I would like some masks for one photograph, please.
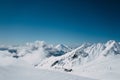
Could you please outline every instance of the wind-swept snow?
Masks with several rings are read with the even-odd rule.
[[[94,61],[79,67],[74,67],[74,69],[73,74],[74,74],[87,77],[94,78],[100,80],[119,80],[120,78],[120,55],[116,55],[114,56],[110,56],[106,58],[107,57],[102,57],[97,59]]]
[[[106,43],[83,44],[77,48],[76,49],[72,49],[67,46],[63,45],[59,45],[55,46],[48,44],[43,41],[37,41],[33,43],[27,43],[26,45],[22,46],[0,46],[0,80],[91,80],[95,79],[100,80],[119,80],[120,78],[120,42],[117,42],[113,40],[111,40]],[[84,78],[80,76],[88,77],[90,78]],[[61,72],[56,72],[59,71]],[[91,78],[93,79],[88,79]]]
[[[60,72],[51,71],[47,70],[40,70],[39,68],[39,70],[32,67],[29,66],[31,65],[27,65],[23,64],[21,65],[17,63],[16,65],[12,65],[6,66],[2,67],[4,66],[0,66],[0,80],[95,80],[93,79],[87,78],[74,75],[64,73]]]

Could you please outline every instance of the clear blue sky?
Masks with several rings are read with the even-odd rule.
[[[0,44],[17,44],[34,41],[37,40],[43,40],[49,43],[52,43],[57,44],[55,43],[75,44],[85,42],[104,42],[108,40],[113,39],[119,41],[120,41],[120,1],[118,0],[4,0],[0,0]]]

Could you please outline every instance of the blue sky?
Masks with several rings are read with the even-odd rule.
[[[29,42],[37,40],[43,40],[49,43],[58,44],[56,43],[71,44],[78,44],[84,42],[104,42],[108,40],[113,39],[119,41],[120,41],[120,15],[120,7],[119,3],[120,3],[118,0],[28,0],[3,0],[5,1],[0,0],[0,44],[19,44],[27,42]]]

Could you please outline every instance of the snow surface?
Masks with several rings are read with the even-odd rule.
[[[36,41],[33,43],[27,43],[26,45],[20,46],[10,46],[0,45],[0,80],[94,80],[92,79],[101,80],[119,80],[120,78],[120,42],[117,42],[113,40],[111,40],[105,43],[83,44],[77,48],[73,49],[69,48],[68,46],[62,45],[60,44],[55,46],[48,44],[43,41]],[[83,76],[85,77],[80,77]]]
[[[55,46],[56,49],[60,51],[69,52],[72,50],[72,49],[67,46],[62,44],[57,44],[59,45]]]
[[[75,68],[73,74],[80,75],[80,76],[84,76],[97,79],[104,80],[119,80],[120,78],[120,62],[119,64],[120,60],[120,55],[118,56],[119,55],[115,56],[111,56],[107,58],[103,57],[99,58],[92,62],[79,67],[73,67]]]
[[[28,64],[22,62],[22,64],[19,62],[17,62],[17,63],[13,65],[12,63],[12,65],[4,66],[0,66],[0,80],[96,80],[94,79],[93,79],[82,77],[75,75],[65,73],[53,71],[45,70],[40,70],[39,68],[39,70],[32,67],[29,66],[31,65],[26,65]]]

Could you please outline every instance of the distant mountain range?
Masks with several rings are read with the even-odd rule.
[[[48,44],[43,41],[36,41],[33,43],[26,43],[25,45],[21,46],[3,46],[5,45],[0,46],[0,66],[4,66],[14,64],[16,64],[16,62],[21,62],[29,64],[33,67],[40,69],[47,69],[61,71],[70,72],[77,75],[94,78],[96,79],[100,79],[113,80],[116,78],[116,80],[119,80],[120,70],[120,42],[117,42],[113,40],[110,40],[105,43],[85,43],[76,48],[72,48],[62,44],[54,45],[52,45]],[[109,77],[106,77],[107,76]]]
[[[0,53],[4,53],[1,55],[8,56],[18,59],[23,59],[25,61],[29,62],[29,63],[38,67],[55,68],[71,68],[75,66],[78,66],[83,65],[87,63],[91,62],[101,57],[105,57],[119,55],[120,53],[120,42],[117,42],[113,40],[109,40],[108,42],[104,43],[87,43],[83,44],[80,46],[74,49],[72,49],[69,47],[65,45],[61,44],[59,44],[55,46],[48,44],[43,41],[36,41],[33,43],[27,43],[23,46],[0,46]]]

